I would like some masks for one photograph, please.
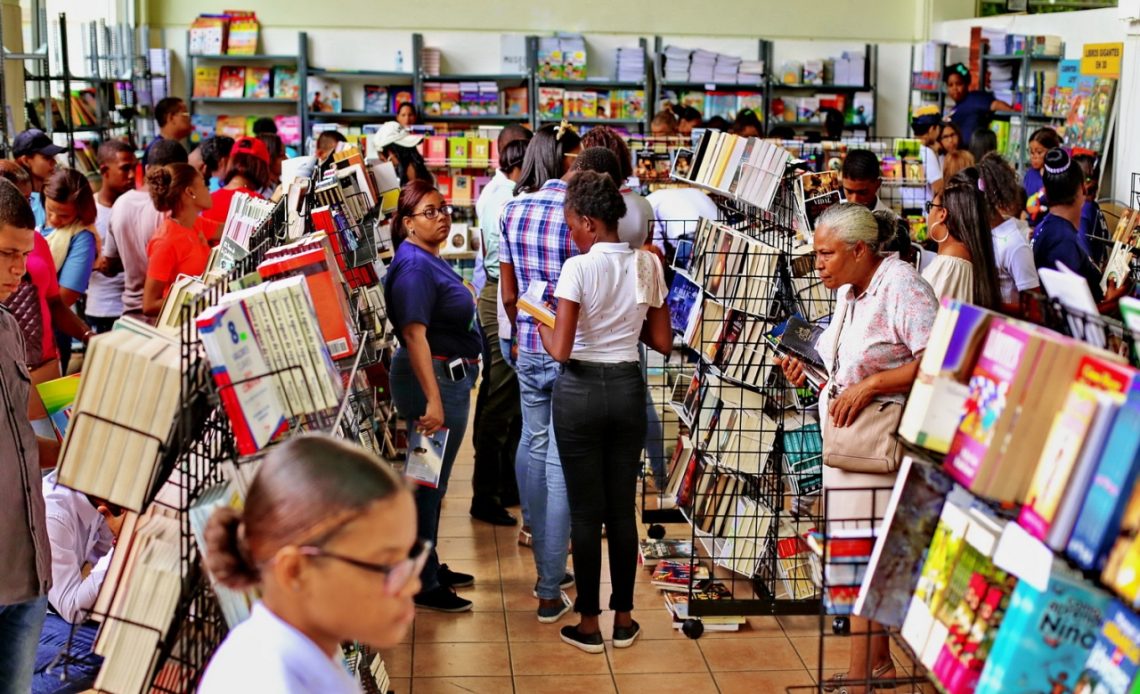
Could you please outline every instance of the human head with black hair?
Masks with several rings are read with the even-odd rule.
[[[256,136],[265,145],[269,155],[269,184],[275,186],[280,180],[282,163],[286,158],[285,146],[279,135],[275,133],[263,133]]]
[[[0,182],[0,301],[5,301],[18,289],[26,272],[28,258],[35,247],[36,221],[26,196],[13,184],[6,179]]]
[[[1029,166],[1041,173],[1044,164],[1045,156],[1052,149],[1061,147],[1062,143],[1060,135],[1052,127],[1042,127],[1031,133],[1028,142]]]
[[[820,110],[824,117],[823,124],[824,124],[823,131],[824,139],[832,141],[836,141],[842,138],[845,122],[844,114],[835,108],[824,108]]]
[[[499,170],[508,178],[516,183],[521,175],[523,164],[529,142],[521,140],[515,140],[510,142],[499,151]]]
[[[768,131],[768,137],[772,139],[781,140],[794,140],[796,136],[795,130],[791,126],[783,125],[775,125]]]
[[[29,199],[32,192],[32,185],[31,178],[27,170],[12,160],[0,159],[0,178],[12,183],[21,192],[25,199]]]
[[[918,108],[914,113],[911,124],[915,136],[919,138],[925,146],[933,148],[937,145],[939,136],[941,132],[942,116],[937,107],[932,105]]]
[[[158,102],[155,107],[155,119],[159,128],[160,134],[163,138],[178,141],[182,140],[189,136],[193,130],[189,112],[186,103],[179,97],[166,97]]]
[[[970,177],[975,183],[980,180],[979,186],[986,201],[990,217],[990,228],[996,227],[1009,217],[1019,217],[1024,207],[1023,199],[1024,191],[1012,166],[996,152],[990,152],[972,167],[962,172],[963,176]]]
[[[941,150],[943,154],[948,154],[959,151],[964,143],[960,129],[951,122],[944,122],[942,128],[938,142]]]
[[[404,102],[399,104],[396,115],[396,121],[405,127],[409,127],[418,123],[418,113],[414,104],[410,102]]]
[[[184,147],[176,141],[164,139],[154,142],[147,153],[146,164],[148,168],[151,166],[162,166],[177,163],[188,163],[188,155]]]
[[[633,175],[632,156],[629,147],[621,135],[607,126],[596,126],[582,136],[582,148],[587,149],[594,147],[603,147],[614,153],[620,167],[621,175],[618,180],[619,186]]]
[[[988,154],[992,152],[996,152],[998,147],[997,135],[988,127],[980,127],[975,129],[969,142],[969,150],[973,156],[976,162],[980,162]]]
[[[102,182],[98,196],[100,204],[110,207],[117,198],[135,187],[135,171],[138,166],[134,148],[121,140],[107,140],[99,146],[96,157]]]
[[[678,120],[678,134],[688,136],[694,128],[701,127],[702,121],[702,114],[696,108],[689,106],[681,106],[675,109]]]
[[[565,124],[559,125],[549,124],[541,127],[530,142],[523,163],[522,173],[515,189],[515,195],[534,192],[541,188],[547,181],[565,176],[581,148],[581,140],[573,126]]]
[[[1044,157],[1042,175],[1045,191],[1051,210],[1056,212],[1058,207],[1083,206],[1084,200],[1084,173],[1079,165],[1074,162],[1069,152],[1059,146],[1050,150]]]
[[[945,68],[944,73],[944,81],[946,85],[948,96],[957,103],[962,101],[969,89],[971,82],[971,74],[969,68],[964,64],[959,62]]]
[[[602,146],[583,148],[572,167],[573,172],[592,171],[609,175],[619,187],[624,180],[619,161],[612,151]]]
[[[1084,192],[1086,199],[1095,201],[1098,195],[1099,183],[1099,160],[1097,156],[1091,153],[1085,152],[1080,152],[1072,154],[1072,159],[1081,169],[1084,176]]]
[[[910,241],[908,222],[891,211],[887,210],[874,210],[873,215],[879,228],[880,252],[885,253],[897,253],[901,259],[909,263],[913,263],[917,251]]]
[[[234,143],[233,138],[219,135],[204,139],[195,151],[198,155],[198,161],[196,166],[207,180],[214,177],[221,178],[228,167],[229,159]]]
[[[997,271],[989,220],[990,216],[985,200],[975,181],[970,181],[968,175],[960,175],[949,180],[941,192],[935,194],[929,205],[927,225],[929,235],[940,247],[952,240],[962,244],[968,253],[973,269],[973,279],[971,303],[985,308],[996,309],[1001,307],[1001,295],[997,277]]]
[[[597,242],[618,243],[618,221],[627,213],[626,204],[612,176],[606,173],[586,170],[577,172],[569,183],[564,204],[565,218],[571,233],[571,238],[581,252],[586,253]]]
[[[871,150],[857,149],[848,152],[844,159],[841,170],[842,187],[847,201],[867,207],[873,210],[879,202],[878,194],[882,184],[880,160]]]
[[[402,479],[385,463],[363,448],[324,434],[309,434],[292,438],[273,447],[259,465],[240,511],[225,505],[213,513],[206,524],[204,561],[213,579],[238,591],[258,586],[263,608],[314,642],[320,650],[331,654],[344,641],[360,641],[379,648],[395,646],[405,636],[415,616],[413,597],[420,587],[418,572],[427,556],[426,548],[417,543],[414,500]],[[220,690],[232,690],[237,684],[220,680],[223,668],[213,673],[207,667],[202,682]],[[218,658],[228,658],[228,654],[229,639],[219,647]]]
[[[751,108],[746,108],[740,110],[736,115],[731,131],[739,137],[762,137],[764,132],[763,126],[758,115]]]
[[[44,189],[44,201],[47,224],[52,230],[79,225],[86,227],[94,224],[97,214],[95,199],[91,186],[85,175],[75,169],[59,169],[48,180]]]
[[[434,187],[434,177],[431,173],[418,149],[395,144],[391,144],[381,149],[381,154],[391,162],[396,170],[402,186],[406,185],[412,181],[423,181]]]
[[[705,123],[704,128],[713,129],[725,132],[729,131],[732,124],[725,118],[719,115],[716,115],[709,118]]]
[[[322,131],[318,136],[316,140],[316,149],[315,154],[319,162],[323,161],[329,157],[336,149],[338,144],[347,142],[345,135],[337,130],[333,129]]]
[[[498,136],[497,141],[497,146],[500,153],[507,144],[514,141],[520,140],[525,143],[530,141],[534,133],[529,129],[517,123],[512,123],[503,127]]]
[[[253,136],[259,136],[265,134],[278,134],[278,129],[274,119],[267,117],[260,117],[255,120],[251,129]]]
[[[678,126],[676,117],[670,110],[664,110],[657,113],[652,120],[650,124],[650,131],[652,136],[658,137],[673,136],[678,134]]]

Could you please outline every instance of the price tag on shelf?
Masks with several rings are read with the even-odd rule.
[[[1055,558],[1051,549],[1039,540],[1031,535],[1015,522],[1009,522],[1005,526],[994,554],[994,565],[1016,576],[1038,590],[1043,592],[1047,590]]]

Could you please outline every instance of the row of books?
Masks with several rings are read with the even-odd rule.
[[[257,53],[259,34],[259,23],[254,12],[230,10],[220,14],[203,14],[198,16],[192,24],[189,31],[189,54],[194,55],[253,55]]]
[[[300,92],[297,67],[281,65],[270,67],[223,65],[199,65],[194,68],[193,96],[202,98],[291,99],[298,99]]]
[[[491,115],[495,114],[522,115],[529,113],[528,102],[528,90],[525,86],[500,89],[499,83],[492,81],[478,82],[423,82],[423,112],[429,116],[454,115]]]
[[[497,141],[486,137],[470,136],[462,133],[449,136],[433,135],[425,137],[420,148],[425,161],[430,166],[446,166],[452,168],[488,168],[497,167],[498,159]]]
[[[215,115],[194,113],[191,117],[193,129],[191,136],[193,142],[198,143],[207,138],[221,135],[235,139],[253,135],[253,124],[260,116],[234,115]],[[276,115],[273,119],[277,127],[278,135],[286,146],[299,146],[301,138],[301,118],[297,115]]]
[[[585,80],[587,72],[587,53],[584,38],[580,35],[561,35],[550,37],[539,37],[537,49],[537,70],[539,78],[545,80]]]
[[[734,134],[710,130],[704,133],[691,161],[688,180],[719,191],[763,209],[768,209],[774,200],[784,175],[790,156],[788,152],[777,144],[754,137],[741,137]]]
[[[541,87],[538,91],[538,114],[541,119],[577,118],[620,119],[631,119],[637,120],[645,118],[645,90],[570,90],[557,87]]]
[[[735,119],[738,113],[746,109],[751,110],[763,122],[765,113],[763,92],[737,91],[701,91],[693,90],[687,91],[663,89],[659,107],[663,107],[667,104],[676,104],[693,108],[700,112],[705,119],[719,116],[729,120]]]
[[[731,56],[701,49],[692,50],[669,44],[663,52],[663,76],[666,81],[758,85],[762,83],[765,72],[765,64],[763,60],[745,60],[737,56]]]
[[[850,101],[843,94],[821,94],[805,97],[792,97],[786,96],[773,98],[771,104],[771,114],[773,125],[780,122],[801,123],[824,123],[826,114],[830,109],[843,115],[843,124],[865,126],[875,123],[874,96],[872,92],[855,92]]]
[[[781,66],[778,74],[783,84],[790,85],[824,85],[828,84],[857,86],[866,84],[865,74],[866,70],[866,55],[846,51],[838,58],[798,60],[785,61]]]

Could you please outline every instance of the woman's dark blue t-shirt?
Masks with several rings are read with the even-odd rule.
[[[1035,264],[1038,269],[1047,268],[1056,270],[1058,261],[1062,262],[1071,270],[1084,277],[1095,300],[1099,303],[1104,297],[1100,287],[1101,275],[1078,241],[1078,231],[1069,221],[1052,214],[1047,214],[1034,233],[1032,244]]]
[[[967,92],[962,101],[957,103],[950,115],[951,121],[961,130],[962,148],[967,148],[974,132],[978,127],[988,127],[992,119],[992,105],[995,97],[992,92],[977,90]]]
[[[474,359],[481,354],[481,339],[475,328],[475,301],[473,293],[446,261],[408,241],[400,245],[388,270],[385,282],[385,299],[390,318],[403,345],[402,329],[410,323],[422,323],[427,327],[426,336],[433,356]]]

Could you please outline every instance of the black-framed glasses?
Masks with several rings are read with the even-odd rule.
[[[302,546],[298,548],[301,554],[309,557],[333,559],[366,571],[385,575],[384,589],[388,596],[395,596],[404,588],[413,577],[420,574],[430,554],[433,543],[427,540],[417,540],[407,559],[389,565],[369,562],[335,553],[318,546]]]
[[[429,220],[434,220],[441,215],[452,217],[454,213],[454,207],[450,205],[444,205],[438,208],[430,207],[420,212],[410,215],[411,217],[422,216]]]
[[[944,209],[944,205],[936,203],[931,200],[925,201],[925,213],[928,214],[932,211],[932,208],[937,207]]]

